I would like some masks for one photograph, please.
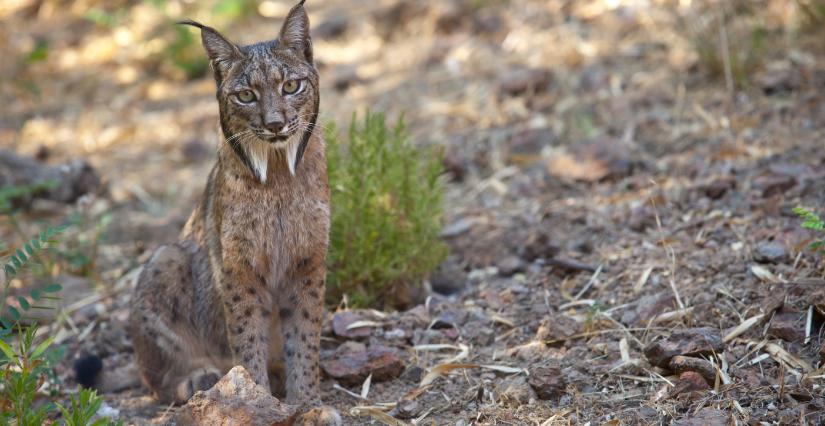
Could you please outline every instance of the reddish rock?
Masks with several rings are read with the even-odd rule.
[[[675,396],[679,394],[705,390],[709,389],[709,386],[705,379],[698,373],[692,371],[688,371],[681,374],[680,378],[674,383],[674,387],[668,392],[668,396]]]
[[[735,187],[735,180],[728,178],[722,178],[724,179],[719,179],[711,183],[706,189],[706,193],[710,199],[719,199],[723,197],[729,190]]]
[[[698,357],[703,356],[710,357],[714,351],[718,354],[724,352],[724,344],[721,339],[719,330],[711,327],[702,327],[681,331],[673,332],[668,339],[652,342],[645,347],[644,353],[652,365],[667,369],[673,357],[678,355]]]
[[[670,361],[669,366],[675,373],[680,375],[688,371],[695,372],[701,375],[710,386],[714,385],[716,377],[716,369],[709,361],[699,358],[680,356],[674,356]]]
[[[771,321],[769,329],[771,334],[783,340],[790,342],[798,341],[805,338],[804,321],[799,322],[800,316],[799,314],[776,314]]]
[[[560,397],[566,388],[567,384],[566,376],[562,374],[560,365],[548,364],[541,366],[535,367],[530,370],[530,374],[528,382],[536,392],[539,398],[544,399],[550,399]]]
[[[246,370],[241,366],[236,366],[212,388],[206,392],[202,391],[197,392],[184,406],[171,417],[165,426],[186,426],[209,425],[234,426],[291,426],[300,413],[298,407],[281,403],[278,399],[270,395],[270,391],[256,384]]]
[[[553,345],[563,345],[564,341],[561,340],[577,334],[583,333],[583,329],[579,323],[574,319],[558,314],[552,318],[546,317],[543,319],[536,336],[536,340],[544,342],[554,342]]]
[[[498,310],[504,307],[504,302],[502,298],[496,290],[492,288],[487,288],[481,292],[480,296],[486,301],[488,307],[494,310]]]
[[[343,354],[335,354],[321,361],[320,364],[324,374],[348,386],[361,385],[371,372],[373,382],[390,380],[400,375],[405,369],[404,362],[387,347],[377,347],[368,350]]]
[[[372,327],[362,327],[350,329],[346,329],[349,325],[357,321],[366,320],[366,318],[362,318],[362,315],[357,314],[358,311],[343,311],[334,315],[333,320],[333,328],[336,335],[346,338],[361,338],[370,336],[372,333]]]
[[[519,257],[515,256],[509,256],[499,261],[496,265],[498,268],[501,275],[508,277],[518,272],[523,272],[525,269],[525,264]]]

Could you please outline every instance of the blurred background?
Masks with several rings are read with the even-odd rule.
[[[440,152],[444,198],[441,237],[450,250],[434,274],[424,270],[429,287],[442,295],[459,293],[481,276],[524,272],[537,259],[562,258],[584,264],[637,264],[637,255],[661,251],[661,244],[687,244],[675,250],[703,266],[717,259],[743,260],[738,249],[720,252],[735,235],[726,228],[711,237],[659,237],[658,219],[667,231],[701,216],[709,222],[737,217],[772,231],[745,233],[754,245],[789,223],[793,207],[823,207],[825,96],[825,0],[307,0],[315,57],[321,80],[321,124],[343,130],[368,110],[382,112],[394,124],[403,112],[412,145]],[[16,294],[41,279],[62,283],[66,322],[53,323],[50,333],[68,347],[67,359],[84,350],[102,354],[110,364],[129,363],[131,348],[125,331],[132,272],[160,245],[174,241],[201,193],[214,161],[218,138],[215,86],[196,28],[173,26],[174,21],[190,18],[220,30],[238,45],[273,39],[293,2],[266,0],[2,0],[0,8],[0,183],[28,190],[0,192],[5,213],[0,222],[0,239],[15,248],[46,225],[71,226],[50,258],[48,272],[11,282],[9,304],[18,304]],[[410,308],[424,299],[421,295],[385,304]],[[644,268],[629,269],[619,281],[635,282]],[[625,298],[619,290],[602,298],[617,305]],[[39,188],[45,177],[57,179],[57,187]],[[64,365],[56,375],[72,380]]]

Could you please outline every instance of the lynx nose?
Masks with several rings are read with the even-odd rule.
[[[285,125],[283,122],[279,121],[274,121],[266,124],[266,129],[273,133],[278,133],[283,129]]]

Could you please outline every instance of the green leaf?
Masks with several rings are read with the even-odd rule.
[[[22,263],[16,256],[12,255],[11,255],[11,260],[15,267],[19,269],[22,267]]]
[[[13,348],[1,340],[0,341],[0,349],[6,356],[9,360],[13,359],[14,357],[14,352]]]
[[[14,307],[12,306],[10,306],[8,307],[12,317],[15,321],[19,321],[21,319],[21,315],[18,310]]]
[[[18,297],[18,300],[22,309],[25,311],[27,311],[30,309],[30,305],[28,301],[23,297]]]
[[[38,239],[36,238],[32,238],[31,243],[31,244],[35,249],[39,249],[40,247],[40,243]]]
[[[33,255],[34,251],[34,250],[30,244],[26,242],[25,246],[26,252],[29,256],[30,257]]]
[[[47,236],[42,230],[41,232],[40,230],[39,235],[41,242],[45,243],[47,240]]]
[[[17,248],[16,253],[20,259],[24,262],[25,262],[29,259],[28,258],[22,250],[18,249]]]
[[[44,352],[55,338],[57,336],[54,336],[42,343],[34,350],[30,356],[31,360],[37,357]]]
[[[6,264],[5,267],[6,271],[11,275],[16,275],[15,269],[9,264]],[[8,276],[7,279],[9,278]]]
[[[1,322],[3,326],[8,329],[11,329],[13,326],[12,322],[7,318],[8,317],[3,316],[1,317],[0,318],[0,324]]]
[[[69,226],[61,226],[56,228],[53,230],[57,233],[62,233],[68,230],[69,228]]]
[[[41,290],[45,293],[55,293],[59,292],[63,289],[61,285],[59,284],[49,284]]]
[[[31,296],[33,301],[35,301],[35,302],[39,300],[41,296],[40,292],[35,289],[32,289],[30,293]]]

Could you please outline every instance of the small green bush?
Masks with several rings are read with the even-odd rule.
[[[45,353],[55,337],[48,339],[35,347],[34,343],[38,329],[36,322],[27,325],[21,324],[21,320],[34,320],[42,319],[31,314],[38,309],[55,309],[38,303],[61,299],[53,295],[63,290],[59,284],[49,284],[40,291],[32,288],[30,298],[18,297],[21,312],[15,306],[6,306],[6,295],[11,282],[23,272],[41,264],[35,262],[56,243],[56,236],[65,232],[69,227],[49,228],[30,240],[24,240],[23,248],[12,251],[0,242],[0,253],[5,252],[0,264],[5,279],[0,310],[0,368],[6,369],[0,380],[4,388],[0,400],[0,426],[38,426],[52,424],[46,417],[48,412],[59,410],[63,412],[65,423],[74,426],[111,426],[112,420],[107,418],[91,422],[91,417],[97,412],[103,399],[87,391],[80,391],[79,406],[72,395],[72,414],[60,406],[49,403],[36,410],[32,408],[35,393],[44,385],[47,377],[57,379],[52,370],[55,360],[63,355],[64,347]],[[7,309],[11,319],[2,313]],[[6,208],[6,214],[11,217],[10,211]],[[123,425],[122,418],[117,425]],[[53,389],[52,397],[57,396]]]
[[[441,157],[430,150],[419,150],[412,145],[401,116],[391,131],[386,127],[384,114],[367,112],[364,121],[358,122],[354,114],[346,143],[339,140],[333,127],[327,130],[329,172],[332,194],[332,222],[330,236],[328,279],[330,301],[337,301],[346,293],[350,298],[350,307],[390,306],[407,303],[411,287],[419,284],[447,256],[447,247],[437,236],[442,224],[443,189],[439,177],[442,172]]]
[[[821,220],[818,216],[813,214],[813,213],[801,208],[795,208],[794,212],[798,214],[802,218],[807,220],[800,225],[803,227],[810,228],[825,233],[825,221]],[[809,250],[818,250],[821,254],[825,254],[825,237],[822,240],[816,241],[809,245]]]

